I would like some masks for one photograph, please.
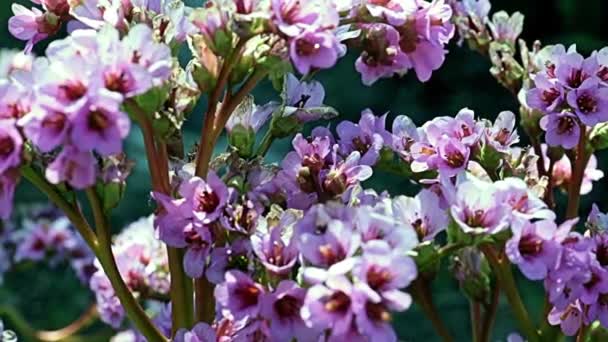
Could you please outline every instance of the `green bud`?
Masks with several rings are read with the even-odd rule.
[[[589,143],[591,148],[595,151],[606,149],[608,148],[608,123],[603,123],[596,125],[593,129],[590,134],[590,141]]]
[[[439,270],[440,264],[440,258],[437,247],[431,241],[427,241],[420,244],[416,247],[415,252],[416,252],[414,257],[419,273],[423,273],[425,274],[432,275],[436,274]]]
[[[490,144],[482,144],[481,148],[478,149],[473,157],[474,160],[478,162],[484,169],[489,174],[495,174],[500,166],[504,155],[500,152],[496,151]]]
[[[279,116],[275,116],[273,113],[273,118],[270,125],[270,130],[272,135],[277,138],[285,138],[290,136],[296,133],[302,129],[302,125],[299,121],[295,115],[285,117]],[[282,111],[284,108],[279,108],[278,110]]]
[[[106,184],[97,183],[96,190],[101,199],[103,208],[106,213],[117,207],[124,195],[126,186],[126,183],[121,183],[114,182]]]
[[[240,157],[244,158],[248,158],[252,156],[255,143],[256,136],[254,131],[250,128],[245,127],[241,124],[237,124],[228,134],[228,139],[230,146],[234,147],[237,151]]]

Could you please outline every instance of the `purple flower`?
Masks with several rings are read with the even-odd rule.
[[[460,141],[452,138],[445,137],[438,141],[437,148],[437,153],[429,157],[427,161],[427,164],[430,168],[439,170],[439,172],[448,176],[454,176],[467,168],[470,153],[470,149]]]
[[[225,278],[225,282],[219,285],[215,289],[215,296],[223,317],[233,320],[239,320],[244,318],[248,318],[252,319],[257,317],[261,309],[263,298],[265,292],[263,287],[259,284],[255,283],[248,275],[239,271],[231,270],[226,273]]]
[[[498,116],[493,126],[485,131],[485,141],[495,150],[502,153],[508,153],[512,145],[519,142],[519,137],[515,128],[516,121],[513,113],[509,111],[503,111]]]
[[[18,39],[27,41],[26,52],[30,52],[35,44],[53,34],[60,28],[61,21],[55,18],[55,23],[49,21],[43,12],[36,8],[30,10],[23,6],[16,3],[12,5],[12,9],[14,16],[9,19],[9,30],[12,35]]]
[[[360,334],[369,338],[369,340],[376,341],[396,342],[397,338],[396,334],[390,322],[392,318],[388,307],[378,296],[374,291],[369,291],[357,289],[354,295],[357,299],[354,304],[356,312],[356,325]],[[408,297],[399,299],[406,300],[403,304],[408,308],[412,300]]]
[[[586,226],[589,230],[603,233],[608,230],[608,214],[600,212],[598,206],[594,203],[590,212],[587,219]],[[606,246],[607,250],[606,258],[606,266],[608,266],[608,243]],[[606,234],[598,234],[598,237],[604,237]]]
[[[414,198],[402,196],[397,197],[393,201],[392,208],[397,221],[407,223],[413,228],[420,242],[433,240],[438,233],[446,229],[448,222],[448,213],[440,207],[440,199],[438,195],[428,189],[422,189]]]
[[[590,275],[590,279],[583,284],[582,292],[580,295],[579,299],[581,303],[589,305],[597,302],[600,295],[608,293],[608,271],[598,264],[592,264],[589,268]]]
[[[411,67],[411,63],[405,54],[400,50],[399,43],[399,32],[391,26],[384,24],[378,23],[364,26],[365,31],[364,36],[365,40],[364,49],[361,55],[357,60],[355,64],[356,70],[361,74],[363,84],[369,86],[382,78],[392,77],[396,73],[402,73]]]
[[[319,11],[319,1],[307,1],[305,2],[297,0],[272,0],[273,21],[282,33],[290,37],[294,37],[300,35],[307,27],[315,27],[321,16],[321,12]],[[331,6],[326,6],[324,7],[328,8]],[[333,21],[337,21],[336,17]]]
[[[507,205],[512,209],[512,213],[514,217],[522,218],[526,220],[536,219],[555,220],[555,213],[550,209],[548,207],[544,201],[536,196],[528,187],[524,180],[519,178],[509,177],[494,183],[497,190],[498,201]]]
[[[385,302],[392,306],[392,309],[402,311],[409,307],[411,300],[411,296],[399,290],[407,287],[417,276],[417,272],[416,265],[412,258],[401,253],[401,251],[393,251],[388,243],[384,241],[376,240],[366,244],[363,248],[363,256],[359,258],[353,269],[353,273],[357,278],[382,297]]]
[[[23,139],[20,133],[15,126],[15,121],[10,119],[0,119],[0,174],[2,174],[10,168],[17,167],[21,162],[21,156],[23,143]]]
[[[458,185],[455,202],[451,207],[452,217],[465,233],[487,233],[492,234],[501,231],[507,227],[508,223],[508,212],[502,203],[498,200],[496,187],[492,184],[473,178]]]
[[[269,231],[258,231],[258,234],[252,235],[251,240],[252,247],[255,254],[270,273],[277,275],[284,275],[289,273],[295,264],[299,254],[295,244],[294,236],[289,237],[284,236],[285,232],[284,225],[293,224],[296,218],[291,214],[285,213],[281,218],[279,225],[269,229]]]
[[[306,110],[308,108],[317,108],[322,107],[325,97],[325,91],[322,84],[320,82],[312,80],[308,82],[301,82],[292,74],[287,74],[285,78],[285,94],[286,98],[284,100],[286,107],[285,109],[286,115],[295,115],[299,122],[304,123],[320,119],[320,115]]]
[[[526,95],[526,102],[531,108],[539,110],[546,113],[551,113],[557,111],[565,99],[564,89],[556,79],[549,79],[547,75],[539,72],[534,79],[535,87],[529,90]]]
[[[130,127],[130,122],[127,115],[119,110],[121,98],[115,96],[108,92],[100,91],[99,95],[94,99],[77,114],[73,121],[74,126],[71,131],[71,138],[77,148],[82,151],[90,151],[94,150],[103,155],[119,154],[122,150],[122,140],[127,137]]]
[[[263,299],[262,308],[262,316],[270,321],[270,331],[271,341],[289,341],[293,339],[300,341],[316,341],[320,332],[306,326],[300,315],[301,309],[304,303],[304,299],[307,291],[299,286],[294,282],[290,280],[283,280],[278,285],[274,292],[266,294]]]
[[[541,128],[546,132],[545,139],[549,146],[561,146],[567,149],[572,149],[578,144],[581,132],[579,124],[576,116],[567,112],[560,112],[562,113],[551,114],[541,117],[540,124]]]
[[[18,119],[29,113],[33,101],[30,93],[24,89],[25,85],[21,86],[18,86],[14,83],[7,80],[0,80],[0,120],[9,119]]]
[[[48,181],[53,184],[58,184],[62,182],[66,182],[75,188],[80,189],[84,189],[95,184],[96,180],[97,164],[96,160],[90,152],[82,152],[71,146],[66,146],[55,160],[47,167],[45,175]]]
[[[204,224],[208,224],[219,218],[228,200],[228,189],[221,179],[213,172],[209,172],[206,181],[198,177],[193,177],[181,184],[179,191],[180,195],[186,199],[188,205],[191,209],[194,216],[199,221]]]
[[[554,307],[549,314],[548,320],[551,325],[560,325],[562,332],[567,336],[574,336],[583,324],[584,313],[580,302],[576,301],[563,310],[558,309]]]
[[[553,221],[547,220],[538,221],[533,223],[525,220],[517,219],[510,225],[514,236],[506,243],[505,250],[507,256],[512,263],[518,265],[523,274],[528,278],[532,280],[540,280],[545,278],[549,270],[554,267],[560,249],[560,245],[555,239],[557,227]]]
[[[237,111],[232,115],[230,117],[226,124],[226,129],[230,134],[237,126],[253,132],[257,133],[260,129],[268,120],[273,112],[276,108],[276,103],[271,102],[261,106],[253,105],[245,110],[241,111]]]
[[[408,116],[401,115],[394,118],[392,129],[393,140],[391,148],[397,153],[406,161],[411,162],[411,147],[415,142],[420,140],[420,135],[414,123]]]
[[[188,230],[184,231],[185,240],[188,244],[188,247],[184,256],[183,265],[184,263],[184,269],[187,275],[193,278],[199,278],[204,274],[206,263],[206,261],[210,251],[212,240],[211,233],[208,228],[195,226],[192,230]]]
[[[418,243],[415,230],[410,226],[408,222],[403,220],[401,211],[399,213],[398,199],[394,199],[391,204],[388,200],[386,202],[382,201],[373,208],[364,204],[356,210],[356,227],[361,235],[361,239],[364,244],[377,240],[380,240],[389,244],[392,249],[401,253],[405,254],[412,250]]]
[[[417,8],[416,4],[414,2],[393,0],[381,1],[368,0],[364,1],[366,8],[372,16],[384,19],[391,25],[395,26],[399,26],[405,23],[405,22],[410,15],[414,14]]]
[[[306,30],[302,33],[291,40],[290,45],[290,56],[294,65],[299,72],[304,75],[308,74],[311,70],[318,69],[325,69],[333,67],[337,61],[339,52],[339,45],[334,35],[328,32],[324,31],[319,32]]]
[[[343,121],[336,127],[342,154],[347,155],[354,151],[357,151],[362,155],[359,164],[373,166],[378,160],[380,152],[385,142],[389,144],[391,140],[390,135],[385,128],[386,114],[380,117],[376,117],[368,108],[362,112],[361,118],[358,124],[353,123],[349,121]]]
[[[177,342],[216,342],[217,337],[214,329],[206,323],[198,323],[189,331],[184,329],[180,329],[176,334],[174,341]]]
[[[328,280],[325,285],[316,285],[308,289],[301,312],[301,316],[308,326],[314,329],[323,330],[331,327],[331,336],[338,336],[346,334],[349,330],[353,329],[354,309],[356,305],[355,300],[353,296],[354,288],[353,284],[344,276],[335,276]]]
[[[300,252],[305,260],[316,266],[328,267],[341,261],[353,255],[360,244],[360,236],[354,233],[354,228],[352,224],[353,215],[352,211],[347,208],[337,205],[317,205],[312,207],[296,225],[295,229],[295,233]]]
[[[492,35],[495,41],[508,43],[514,46],[517,41],[517,39],[523,30],[523,26],[524,16],[518,12],[513,13],[510,17],[505,11],[499,11],[492,16],[492,21],[488,25],[492,33]]]
[[[593,56],[585,59],[578,53],[569,51],[569,52],[563,55],[559,58],[555,67],[555,75],[560,83],[565,87],[569,89],[575,89],[581,86],[586,79],[595,76],[598,67],[596,58]]]
[[[337,148],[334,149],[333,157],[334,161],[329,170],[325,170],[322,172],[323,184],[323,189],[326,193],[326,195],[335,196],[341,195],[353,186],[370,178],[373,172],[371,167],[367,165],[360,165],[360,153],[356,151],[347,156],[346,160],[339,159],[337,155]]]
[[[224,281],[224,276],[227,271],[231,269],[236,269],[245,272],[253,271],[253,255],[251,243],[248,239],[239,239],[224,247],[216,247],[211,251],[209,259],[209,265],[205,272],[207,279],[214,284],[218,284]]]
[[[568,103],[574,110],[579,119],[585,124],[592,127],[598,123],[608,121],[608,89],[604,88],[599,88],[599,80],[595,78],[588,78],[578,88],[573,90],[568,93],[567,98]]]
[[[66,142],[71,124],[70,120],[73,115],[64,112],[61,105],[51,101],[40,101],[39,106],[33,108],[31,112],[18,122],[22,126],[26,137],[32,141],[41,152],[49,152]]]
[[[153,86],[160,86],[170,78],[173,68],[173,61],[170,48],[166,44],[155,43],[154,34],[151,28],[144,24],[139,24],[129,29],[129,33],[122,41],[124,52],[127,56],[131,56],[131,62],[144,67],[152,78]]]

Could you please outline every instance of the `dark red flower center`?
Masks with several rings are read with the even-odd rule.
[[[0,138],[0,156],[5,157],[6,157],[13,153],[15,149],[15,144],[13,140],[10,136],[5,136]]]
[[[371,320],[377,322],[390,322],[391,318],[390,312],[386,309],[384,305],[380,303],[375,303],[368,301],[365,306],[366,313]]]
[[[88,126],[91,130],[96,131],[103,131],[109,127],[110,123],[110,121],[106,113],[105,113],[101,111],[97,110],[91,112],[88,117]]]
[[[593,113],[597,112],[598,106],[597,101],[594,97],[587,93],[585,93],[578,97],[576,101],[580,111],[586,114]]]
[[[71,81],[59,87],[62,92],[64,97],[70,101],[75,101],[81,99],[85,95],[87,91],[87,87],[83,83],[79,81]]]
[[[377,290],[381,289],[393,279],[392,273],[387,269],[376,266],[371,266],[368,271],[366,275],[368,284],[372,289]]]
[[[535,256],[541,253],[543,249],[543,240],[534,235],[531,234],[522,236],[518,245],[519,250],[523,257],[530,257]]]
[[[341,291],[337,291],[331,295],[327,301],[324,306],[328,312],[338,313],[342,313],[342,314],[347,312],[351,305],[351,301],[350,297]]]
[[[65,114],[58,112],[53,113],[53,114],[46,116],[42,122],[42,127],[49,129],[56,132],[61,132],[64,128],[67,120],[67,116]]]
[[[274,308],[281,318],[286,318],[298,316],[302,305],[301,301],[297,298],[290,295],[286,295],[279,299],[274,303]]]
[[[557,128],[559,134],[565,134],[572,131],[576,124],[575,120],[572,117],[568,116],[564,116],[560,118],[559,119],[559,120]]]
[[[199,201],[197,210],[207,213],[213,213],[219,205],[220,200],[216,193],[212,191],[202,191],[198,197],[198,201]]]
[[[241,286],[236,289],[234,293],[238,298],[242,304],[240,308],[246,308],[251,306],[258,305],[259,297],[261,293],[260,289],[252,284],[251,285]]]
[[[298,39],[296,42],[296,53],[301,56],[311,56],[318,52],[320,48],[320,44],[306,40],[307,39]]]

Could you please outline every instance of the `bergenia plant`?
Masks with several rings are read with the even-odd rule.
[[[180,0],[37,0],[31,9],[14,3],[8,31],[26,44],[23,53],[3,54],[0,84],[0,247],[0,275],[23,263],[70,264],[83,284],[94,293],[94,307],[66,330],[23,332],[23,340],[55,341],[73,334],[93,316],[116,330],[115,341],[398,341],[392,317],[419,304],[443,341],[454,341],[430,290],[442,262],[449,261],[449,271],[470,303],[473,341],[490,341],[503,294],[518,324],[508,340],[555,341],[565,334],[584,342],[591,333],[608,328],[608,217],[595,206],[590,214],[579,212],[580,200],[603,175],[593,153],[608,147],[608,47],[583,57],[574,47],[530,45],[520,39],[524,16],[500,11],[492,15],[489,0],[304,0],[209,0],[199,7],[189,7]],[[340,111],[326,105],[326,91],[315,75],[334,67],[347,52],[360,54],[353,66],[366,86],[384,78],[405,77],[427,82],[449,57],[447,47],[452,40],[463,42],[492,62],[491,74],[519,100],[519,113],[497,110],[494,120],[483,119],[463,102],[461,111],[417,124],[409,117],[362,108],[359,120],[334,122]],[[148,166],[151,188],[142,203],[151,213],[112,237],[111,217],[121,201],[134,163]],[[518,292],[514,271],[545,287],[545,308],[540,319],[531,317]],[[12,212],[20,182],[29,182],[50,198],[52,205]],[[419,192],[408,197],[394,188],[379,193],[367,187],[378,172],[416,185]],[[258,104],[251,91],[266,79],[278,90],[274,101]],[[132,131],[141,132],[146,157],[126,154],[123,144]],[[185,146],[182,132],[187,123],[202,121],[202,130],[195,146]],[[276,163],[265,157],[278,140],[291,140],[291,151]],[[227,134],[227,151],[214,155],[221,135]],[[557,196],[568,197],[565,211],[555,211]],[[44,55],[35,56],[40,41],[49,41]]]

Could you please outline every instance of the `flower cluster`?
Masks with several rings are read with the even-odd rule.
[[[0,233],[0,276],[14,267],[27,262],[40,263],[44,262],[51,267],[55,267],[68,263],[82,282],[87,283],[92,275],[96,270],[94,263],[94,256],[86,244],[70,223],[68,219],[64,216],[54,207],[30,205],[19,209],[24,213],[23,219],[15,223],[6,220],[1,224]]]
[[[605,327],[608,325],[605,298],[608,294],[608,279],[606,255],[607,246],[606,227],[606,215],[602,213],[594,205],[586,224],[588,229],[583,235],[571,229],[577,220],[567,221],[559,227],[551,220],[541,220],[534,222],[522,222],[512,225],[513,237],[507,242],[506,253],[511,261],[519,266],[525,276],[532,280],[543,280],[552,309],[548,316],[548,321],[553,325],[560,325],[563,333],[569,336],[575,335],[583,325],[589,325],[597,320]]]
[[[9,73],[8,79],[0,81],[0,184],[1,216],[6,217],[10,214],[13,193],[18,177],[17,169],[23,162],[24,143],[26,139],[41,153],[47,156],[41,160],[46,169],[46,178],[51,184],[67,183],[75,188],[82,189],[95,184],[103,169],[96,157],[109,157],[122,153],[122,141],[126,138],[130,128],[130,119],[120,108],[125,100],[145,93],[154,87],[161,86],[171,76],[173,61],[170,50],[167,46],[154,43],[153,33],[147,26],[139,25],[132,28],[127,36],[121,39],[117,30],[106,26],[100,33],[92,30],[77,30],[67,39],[55,41],[48,48],[46,58],[36,58]]]
[[[165,301],[168,295],[170,284],[167,254],[165,247],[154,235],[153,218],[149,217],[140,219],[126,227],[115,239],[113,245],[113,251],[119,271],[126,284],[131,291],[137,294],[139,298],[143,300],[148,299]],[[92,276],[89,283],[90,288],[95,295],[98,310],[103,321],[115,328],[119,328],[124,320],[125,314],[124,309],[115,293],[110,280],[101,267],[97,264],[97,271]]]
[[[430,79],[432,72],[440,68],[445,59],[446,51],[444,47],[454,35],[454,26],[451,21],[452,17],[452,8],[443,1],[415,1],[411,0],[393,1],[363,1],[361,5],[353,7],[350,11],[349,19],[358,23],[361,31],[358,43],[363,51],[356,62],[356,69],[362,76],[363,83],[369,86],[381,78],[390,77],[396,74],[402,75],[412,68],[420,81],[425,82]]]
[[[586,127],[592,128],[598,124],[608,121],[608,90],[605,85],[608,66],[608,49],[604,49],[586,58],[576,52],[574,46],[567,50],[561,45],[556,45],[549,49],[541,62],[542,67],[540,71],[532,75],[535,86],[526,93],[526,101],[528,106],[545,114],[540,122],[541,127],[546,133],[546,141],[549,146],[561,146],[566,149],[571,149],[578,145],[582,136],[586,134]]]
[[[101,29],[104,25],[109,25],[123,31],[139,23],[150,24],[154,29],[163,27],[160,40],[168,43],[185,41],[188,34],[194,31],[194,27],[187,18],[191,9],[186,7],[181,1],[160,0],[156,1],[139,1],[87,0],[72,2],[65,0],[34,0],[36,4],[42,5],[42,10],[36,7],[29,9],[19,4],[13,4],[12,8],[14,15],[9,21],[9,31],[18,39],[27,41],[25,51],[30,52],[36,43],[58,33],[65,23],[69,32],[84,28]]]

